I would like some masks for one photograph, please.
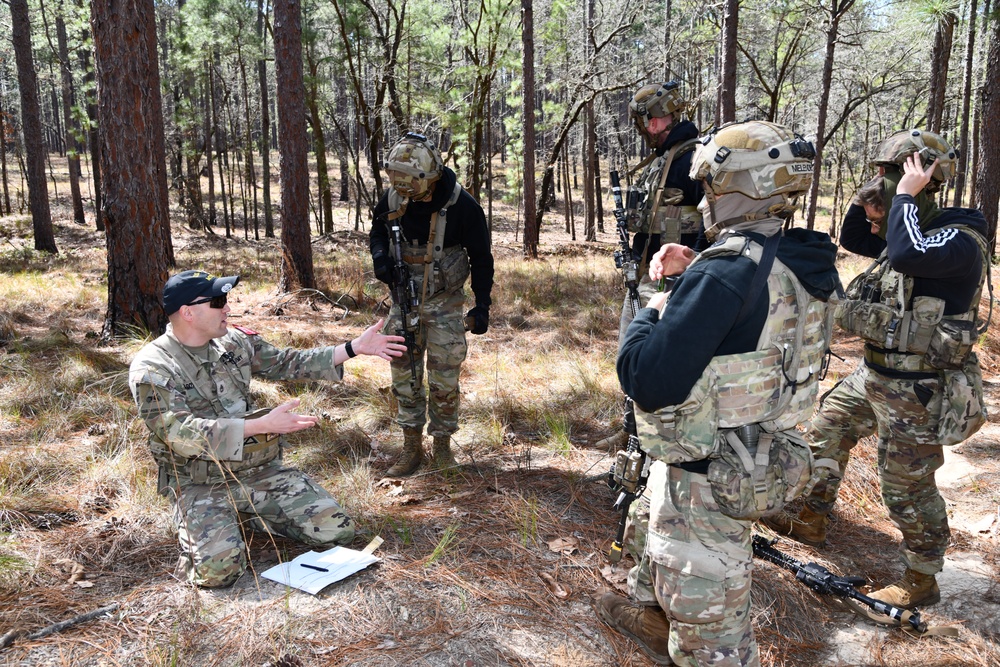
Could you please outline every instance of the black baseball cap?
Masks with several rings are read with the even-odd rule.
[[[201,297],[216,297],[226,295],[240,280],[240,276],[218,277],[203,271],[189,270],[170,277],[164,286],[163,295],[163,303],[165,314],[169,316],[178,311],[182,305],[187,305]]]

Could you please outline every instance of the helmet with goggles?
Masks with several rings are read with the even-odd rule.
[[[386,159],[385,168],[392,188],[402,196],[414,200],[420,200],[426,197],[434,183],[441,178],[444,166],[441,154],[432,142],[422,135],[414,132],[408,132],[392,146]]]
[[[812,179],[815,151],[813,144],[785,127],[764,120],[727,124],[705,137],[693,156],[690,177],[705,183],[706,194],[715,195],[737,192],[756,200],[765,199],[775,195],[784,195],[786,202],[809,189]]]
[[[673,115],[673,122],[670,127],[679,120],[679,116],[685,110],[687,103],[680,93],[680,81],[672,81],[663,83],[649,84],[642,87],[634,94],[629,103],[629,113],[638,131],[652,143],[653,137],[647,127],[651,119]]]
[[[925,130],[912,129],[897,131],[884,139],[877,148],[872,163],[877,166],[902,165],[910,155],[919,154],[922,166],[927,169],[937,158],[938,163],[931,176],[932,180],[926,188],[928,192],[935,192],[942,183],[955,175],[958,151],[938,134]]]

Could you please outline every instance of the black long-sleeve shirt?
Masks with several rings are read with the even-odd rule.
[[[490,245],[490,237],[483,210],[479,204],[470,194],[463,190],[458,200],[448,210],[443,247],[463,246],[470,257],[471,285],[477,306],[490,307],[494,273],[494,263]],[[445,206],[452,195],[458,176],[446,166],[429,202],[410,201],[401,220],[401,230],[406,240],[418,244],[425,244],[430,234],[430,222],[433,214]],[[370,249],[373,256],[381,252],[390,256],[389,229],[386,218],[389,208],[387,191],[381,198],[375,210],[370,235]]]

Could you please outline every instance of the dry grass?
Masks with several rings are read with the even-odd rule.
[[[320,426],[297,436],[285,459],[308,472],[339,498],[360,526],[359,547],[376,534],[383,536],[382,564],[313,596],[283,590],[257,573],[305,549],[292,541],[251,536],[252,571],[229,590],[202,592],[172,578],[177,549],[169,523],[169,505],[153,492],[155,471],[125,383],[127,362],[143,342],[137,338],[101,348],[96,339],[103,314],[103,259],[97,234],[60,223],[56,234],[64,254],[53,258],[22,250],[2,252],[0,352],[0,631],[39,628],[115,601],[122,606],[113,619],[97,620],[35,642],[20,641],[0,653],[0,664],[127,665],[275,665],[282,656],[296,656],[306,665],[486,664],[509,665],[648,665],[632,643],[596,621],[593,595],[614,585],[600,574],[616,521],[609,489],[581,478],[607,469],[610,459],[585,447],[606,434],[621,410],[614,365],[621,292],[610,256],[611,235],[598,246],[546,241],[540,261],[524,262],[512,237],[497,233],[497,280],[489,334],[470,338],[469,360],[463,368],[462,428],[455,437],[462,468],[444,473],[423,473],[401,482],[380,482],[400,440],[385,363],[354,359],[341,385],[256,382],[251,389],[263,404],[300,397],[304,409],[323,416]],[[199,236],[173,226],[180,265],[241,273],[243,280],[233,295],[233,321],[259,330],[278,345],[312,346],[343,341],[384,315],[386,291],[369,274],[365,235],[348,230],[315,240],[319,294],[278,295],[274,289],[279,265],[275,242]],[[830,650],[830,627],[850,627],[857,621],[815,597],[776,567],[759,565],[754,584],[754,619],[764,665],[798,667],[818,664]],[[797,558],[883,580],[896,572],[896,537],[879,499],[873,442],[864,442],[855,452],[837,512],[836,542],[820,553],[785,542],[781,547]],[[962,645],[929,638],[918,649],[941,665],[997,664],[1000,650],[988,639],[964,630]],[[871,648],[872,664],[897,666],[913,656],[913,641],[890,632]],[[30,231],[21,218],[0,220],[0,236],[18,244]],[[856,364],[856,341],[844,340],[836,348],[848,361],[836,365],[830,381]],[[572,553],[553,552],[547,542],[559,537],[577,540]],[[963,544],[999,559],[984,541],[962,533]]]

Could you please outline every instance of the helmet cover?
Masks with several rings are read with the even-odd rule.
[[[938,134],[925,130],[911,129],[897,131],[884,139],[877,148],[872,163],[877,166],[902,165],[911,154],[918,153],[923,167],[928,168],[936,158],[938,163],[931,177],[939,183],[954,177],[959,152]]]
[[[401,196],[415,200],[420,200],[426,197],[433,183],[440,179],[444,165],[441,155],[433,143],[420,133],[408,132],[392,146],[386,159],[385,168],[391,185]]]

